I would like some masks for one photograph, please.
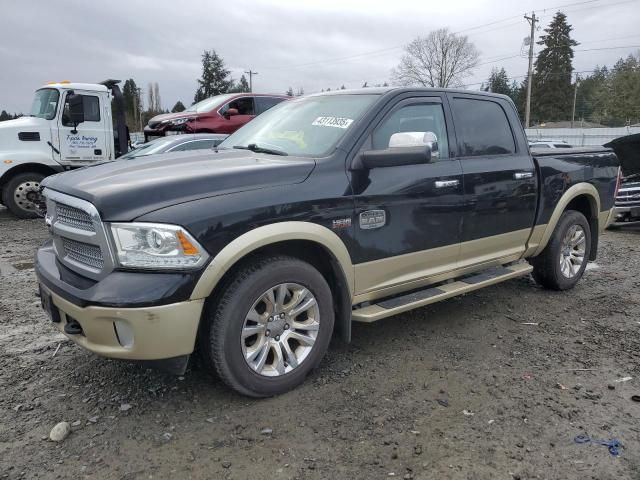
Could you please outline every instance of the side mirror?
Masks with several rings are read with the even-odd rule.
[[[85,115],[84,108],[83,99],[82,95],[78,95],[73,93],[69,93],[67,97],[67,101],[69,108],[69,119],[73,125],[73,129],[72,133],[77,133],[76,126],[85,121]]]
[[[429,146],[431,150],[431,156],[437,158],[439,154],[438,147],[437,136],[432,132],[399,132],[394,134],[390,137],[389,144],[389,148],[403,148],[419,146]]]
[[[229,108],[224,114],[227,119],[233,116],[239,115],[239,113],[238,109],[234,108]]]
[[[352,170],[382,168],[429,163],[432,157],[431,147],[427,145],[415,146],[398,148],[394,147],[383,150],[373,150],[364,152],[357,158],[352,167]]]

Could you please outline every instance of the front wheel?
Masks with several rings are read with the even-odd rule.
[[[277,256],[259,259],[239,269],[215,299],[211,301],[203,317],[199,341],[200,351],[206,365],[217,372],[218,376],[230,387],[242,394],[254,397],[267,397],[283,393],[303,382],[308,373],[319,364],[328,347],[334,324],[334,314],[331,290],[323,276],[311,265],[295,258],[284,256]]]
[[[591,235],[589,223],[582,213],[570,210],[563,213],[547,245],[541,254],[530,261],[534,267],[533,276],[537,283],[547,288],[555,290],[566,290],[574,287],[581,278],[587,265],[591,247]]]
[[[38,209],[38,201],[40,197],[40,184],[46,175],[34,172],[26,172],[17,175],[10,179],[5,185],[3,189],[2,202],[15,216],[25,219],[38,217],[37,211]]]

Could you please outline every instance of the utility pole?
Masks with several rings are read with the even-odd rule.
[[[576,74],[576,79],[575,84],[574,95],[572,113],[571,128],[574,128],[574,123],[576,106],[577,94],[580,79],[578,74]]]
[[[243,72],[249,75],[249,86],[250,90],[248,91],[252,92],[252,79],[253,75],[257,75],[259,73],[251,70]]]
[[[529,61],[528,72],[527,93],[526,97],[525,120],[525,128],[530,128],[530,111],[531,95],[533,72],[534,39],[535,31],[535,25],[538,20],[535,15],[535,12],[532,12],[531,17],[525,15],[524,18],[529,22],[531,26],[531,30],[529,42]]]

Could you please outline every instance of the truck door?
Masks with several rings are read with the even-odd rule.
[[[387,149],[392,135],[399,132],[432,132],[437,136],[438,152],[429,163],[350,171],[356,210],[354,215],[358,258],[354,258],[357,293],[378,292],[393,293],[393,288],[456,268],[459,250],[462,196],[462,173],[460,163],[450,152],[452,141],[449,112],[441,96],[407,97],[387,111],[368,135],[359,151]]]
[[[69,165],[84,165],[96,163],[107,160],[108,156],[105,121],[110,120],[101,114],[100,98],[96,92],[85,92],[77,90],[74,92],[82,96],[85,115],[85,121],[76,127],[76,133],[73,132],[74,128],[70,121],[68,111],[68,100],[69,92],[65,92],[62,114],[59,119],[59,140],[61,156],[61,163]]]
[[[537,182],[535,166],[520,132],[516,132],[512,126],[519,125],[519,121],[511,104],[504,99],[460,94],[448,94],[452,108],[464,183],[464,210],[460,267],[511,256],[517,257],[523,253],[534,222],[537,199]]]

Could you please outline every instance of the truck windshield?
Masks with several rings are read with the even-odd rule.
[[[59,97],[59,93],[57,89],[45,88],[44,89],[40,89],[35,92],[35,96],[31,107],[30,116],[42,118],[49,120],[53,119],[56,115],[57,108]]]
[[[304,97],[281,103],[260,115],[226,139],[218,148],[232,148],[247,149],[259,152],[283,155],[312,156],[316,157],[325,156],[330,152],[353,124],[358,121],[367,109],[379,96],[372,94],[341,94]]]

